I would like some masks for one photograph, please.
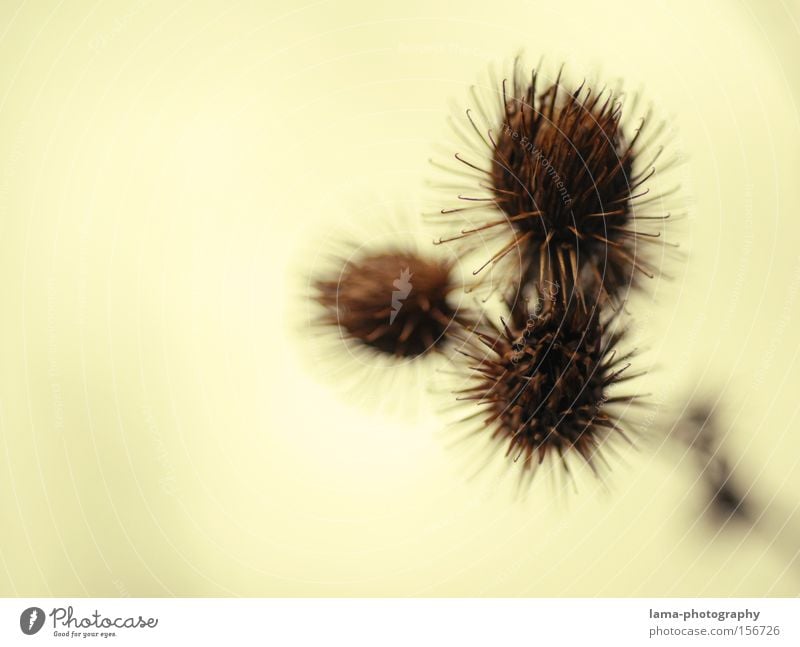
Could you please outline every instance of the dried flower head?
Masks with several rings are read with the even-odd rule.
[[[558,306],[551,306],[530,315],[522,328],[501,320],[501,325],[491,329],[470,331],[471,348],[459,351],[470,363],[471,375],[467,385],[459,391],[459,398],[482,408],[465,419],[484,418],[474,433],[488,432],[494,441],[506,447],[506,455],[522,461],[524,475],[549,456],[557,458],[568,472],[567,459],[569,455],[579,455],[596,474],[596,457],[612,435],[628,440],[616,408],[636,402],[640,395],[610,395],[611,387],[636,376],[626,372],[633,352],[617,355],[616,347],[625,330],[610,331],[609,321],[604,326],[595,308],[590,313],[574,306],[566,310]]]
[[[560,72],[555,82],[541,89],[537,70],[525,79],[516,61],[512,81],[502,80],[498,114],[489,114],[475,93],[477,117],[467,109],[467,133],[460,132],[462,141],[475,146],[473,155],[455,154],[461,167],[456,171],[472,185],[458,197],[471,205],[441,210],[441,214],[455,218],[464,226],[466,214],[483,213],[485,220],[470,221],[458,234],[439,241],[465,240],[478,244],[477,234],[502,236],[493,253],[474,273],[478,274],[511,254],[519,259],[521,284],[533,284],[542,291],[545,285],[558,285],[563,305],[574,295],[583,302],[620,294],[641,275],[653,276],[656,267],[643,257],[640,242],[656,242],[661,232],[639,228],[648,221],[663,220],[669,216],[641,212],[642,207],[659,202],[664,195],[649,195],[648,185],[663,149],[659,147],[648,155],[664,124],[653,128],[649,113],[628,139],[623,129],[622,104],[612,91],[594,92],[583,83],[571,92],[564,90]],[[485,217],[487,204],[493,212]]]
[[[363,253],[340,263],[338,273],[316,279],[313,284],[314,298],[324,309],[319,323],[336,328],[346,340],[385,355],[403,358],[410,358],[441,349],[447,342],[446,331],[453,322],[462,320],[455,307],[451,304],[450,295],[458,287],[452,276],[452,262],[427,258],[418,253],[407,250],[387,248],[383,250]]]

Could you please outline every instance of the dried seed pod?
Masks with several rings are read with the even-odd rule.
[[[697,510],[710,537],[715,538],[722,533],[739,532],[739,541],[756,539],[778,563],[785,563],[787,572],[793,567],[795,578],[800,574],[797,547],[800,542],[800,529],[794,490],[786,493],[779,490],[761,491],[758,476],[748,468],[746,454],[739,457],[734,453],[729,440],[730,428],[726,422],[724,412],[727,407],[722,393],[708,390],[706,386],[697,386],[686,399],[681,401],[682,414],[671,422],[669,437],[677,443],[682,457],[690,459],[695,472],[691,480],[701,496]]]
[[[687,446],[692,452],[707,497],[705,511],[712,519],[715,526],[723,525],[730,521],[736,521],[751,525],[758,518],[749,490],[743,487],[733,466],[737,463],[728,454],[723,442],[725,434],[713,401],[696,398],[690,405],[686,413],[674,427],[673,436]]]
[[[468,340],[470,346],[460,351],[471,371],[467,385],[458,391],[459,399],[482,408],[463,419],[484,418],[472,434],[485,433],[506,449],[506,455],[517,461],[522,458],[523,474],[529,473],[548,456],[557,458],[569,473],[567,458],[571,455],[580,456],[596,474],[598,453],[614,435],[629,440],[620,420],[618,407],[637,403],[640,396],[611,394],[612,387],[637,376],[627,373],[633,351],[619,356],[615,348],[624,335],[624,330],[611,331],[610,322],[602,323],[596,309],[588,313],[577,307],[566,309],[551,303],[538,313],[531,313],[522,328],[503,321],[491,329],[471,330]]]
[[[547,285],[558,285],[563,305],[573,296],[587,304],[611,296],[616,302],[640,274],[652,277],[657,267],[643,254],[642,243],[658,242],[661,232],[652,227],[670,216],[646,211],[650,206],[658,206],[666,194],[650,195],[648,187],[663,148],[654,146],[664,124],[654,126],[649,113],[628,139],[623,127],[622,104],[611,91],[594,92],[583,83],[572,92],[564,90],[560,72],[555,82],[543,88],[536,70],[525,79],[516,61],[512,80],[503,80],[499,94],[499,111],[486,111],[476,92],[477,113],[467,109],[467,126],[459,131],[462,141],[473,147],[473,154],[456,153],[457,173],[467,180],[459,199],[469,206],[441,210],[441,214],[459,222],[463,228],[457,235],[443,238],[438,242],[461,240],[471,249],[484,236],[499,237],[492,254],[474,273],[479,274],[510,255],[518,259],[519,281],[545,291]]]
[[[338,329],[342,337],[348,341],[381,354],[401,358],[411,358],[442,349],[448,341],[447,330],[456,321],[465,321],[451,302],[450,294],[459,287],[453,280],[453,262],[432,259],[407,249],[387,248],[359,254],[348,260],[341,259],[340,272],[315,279],[313,284],[314,298],[324,309],[319,323]]]

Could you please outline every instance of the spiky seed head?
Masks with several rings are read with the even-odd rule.
[[[339,264],[340,272],[317,278],[313,284],[313,298],[324,308],[320,321],[325,326],[338,328],[343,338],[385,355],[407,358],[417,357],[431,351],[440,350],[447,342],[446,330],[459,316],[456,309],[450,302],[450,295],[457,287],[453,279],[451,262],[428,258],[416,252],[399,249],[386,249],[363,253]]]
[[[622,103],[611,91],[594,91],[583,84],[572,92],[565,91],[560,78],[544,89],[538,87],[536,70],[529,79],[523,79],[517,66],[511,83],[503,80],[500,116],[486,118],[489,126],[484,134],[468,111],[469,121],[488,149],[488,161],[457,155],[462,171],[473,174],[478,184],[473,190],[487,189],[500,214],[488,217],[486,225],[474,226],[445,241],[501,232],[505,235],[496,252],[476,274],[514,252],[521,260],[521,282],[536,285],[542,292],[544,284],[558,284],[564,305],[572,295],[585,302],[595,301],[595,297],[616,297],[638,281],[639,275],[653,276],[655,269],[643,253],[642,243],[656,241],[661,232],[644,230],[635,222],[667,218],[635,212],[638,206],[652,202],[656,196],[645,197],[660,149],[652,157],[642,156],[659,132],[642,135],[652,125],[648,115],[628,138],[622,127]],[[463,210],[445,209],[442,214],[461,214]],[[485,200],[468,195],[458,195],[463,200]]]
[[[567,458],[571,455],[580,456],[595,472],[600,451],[613,435],[629,439],[617,414],[617,406],[634,403],[638,395],[610,395],[609,391],[618,383],[630,379],[627,361],[633,353],[619,355],[615,348],[625,332],[609,330],[595,310],[587,312],[575,307],[564,309],[557,305],[548,305],[540,313],[530,313],[523,327],[501,321],[501,325],[488,329],[471,331],[471,348],[462,352],[472,372],[468,384],[459,393],[459,398],[485,410],[485,418],[477,430],[483,430],[506,449],[506,456],[522,463],[524,473],[531,470],[549,456],[556,457],[568,471]]]

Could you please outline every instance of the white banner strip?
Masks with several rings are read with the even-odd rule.
[[[800,599],[314,599],[0,599],[0,645],[165,645],[200,644],[304,646],[308,645],[385,646],[410,647],[420,645],[448,646],[529,645],[690,645],[800,645]]]

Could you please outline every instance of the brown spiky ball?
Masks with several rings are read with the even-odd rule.
[[[618,97],[607,91],[596,92],[582,84],[571,92],[564,89],[560,73],[556,82],[541,89],[536,71],[524,79],[515,64],[513,79],[502,81],[498,115],[488,115],[480,108],[476,117],[468,109],[467,116],[477,152],[484,159],[468,154],[455,154],[462,167],[457,171],[472,178],[472,193],[458,195],[469,206],[442,210],[441,214],[461,216],[468,210],[492,205],[494,209],[482,224],[473,222],[448,240],[471,239],[478,243],[476,236],[501,235],[492,254],[475,274],[513,254],[520,260],[521,283],[537,286],[541,292],[557,284],[563,305],[573,296],[586,303],[600,297],[619,296],[642,275],[652,276],[656,269],[643,251],[643,242],[654,242],[661,232],[641,229],[642,223],[667,217],[645,213],[641,208],[660,197],[648,194],[647,182],[652,178],[662,148],[649,152],[661,126],[644,136],[651,123],[648,115],[628,139],[622,127],[622,107]],[[480,190],[489,192],[481,198]]]
[[[429,259],[416,252],[398,249],[386,249],[363,253],[339,264],[339,271],[316,279],[313,284],[314,299],[324,308],[320,323],[326,326],[338,328],[340,335],[348,341],[385,355],[403,358],[413,358],[442,348],[447,342],[446,330],[456,320],[461,320],[456,308],[451,304],[450,296],[457,287],[452,275],[452,262]]]
[[[523,327],[503,323],[489,330],[471,330],[472,349],[460,351],[472,371],[468,383],[459,393],[459,399],[483,409],[482,421],[474,433],[485,433],[506,449],[506,455],[523,464],[524,474],[550,456],[557,458],[568,471],[567,458],[572,454],[579,456],[595,471],[598,452],[612,435],[628,439],[614,408],[636,402],[638,395],[609,395],[609,389],[633,376],[626,374],[631,353],[619,355],[615,348],[625,332],[607,330],[596,311],[586,312],[579,308],[565,309],[550,305],[537,314],[530,313]],[[477,412],[470,412],[469,418],[476,418]]]

